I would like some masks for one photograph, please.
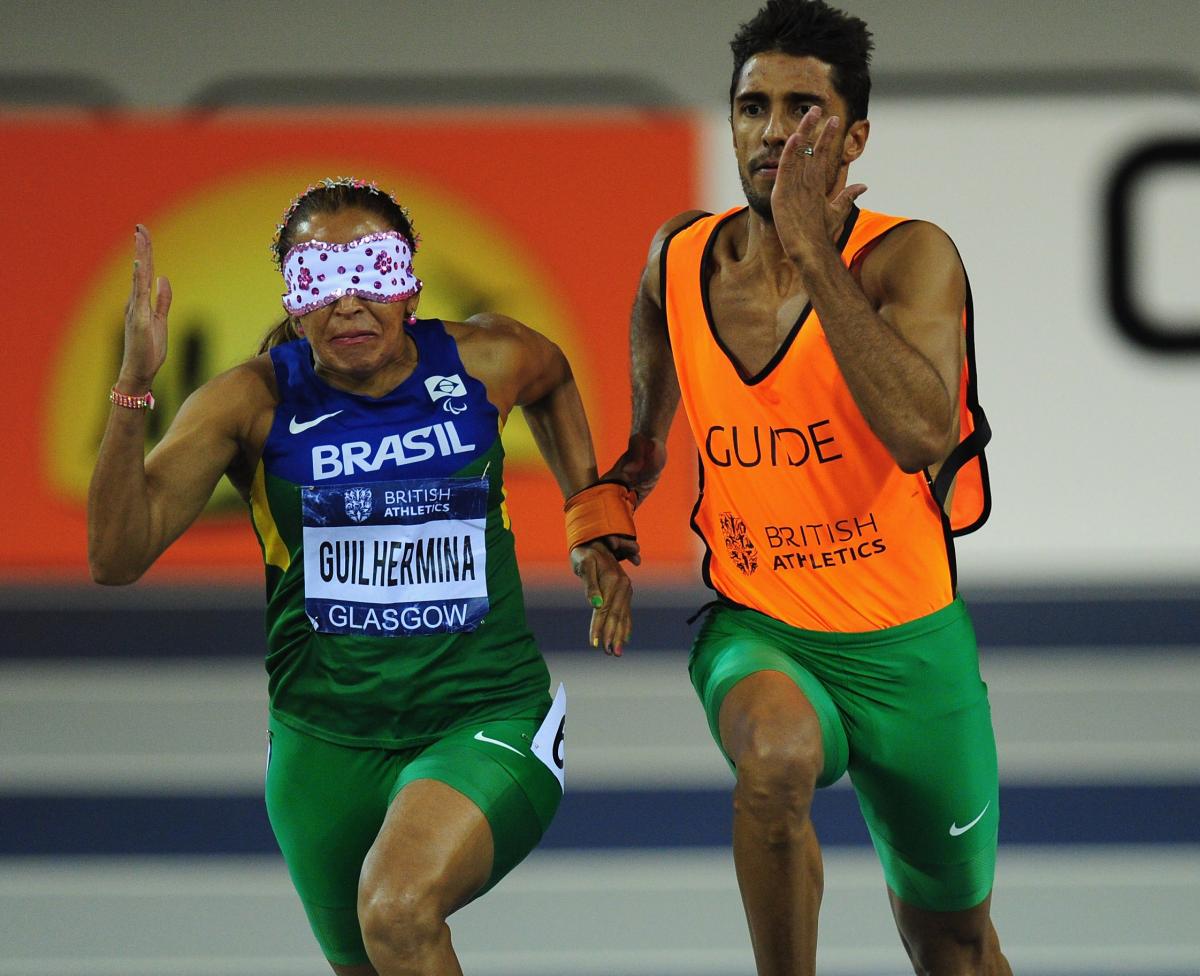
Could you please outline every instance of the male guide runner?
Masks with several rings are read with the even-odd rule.
[[[847,184],[847,168],[867,149],[870,36],[864,23],[815,0],[771,0],[735,37],[730,113],[734,148],[748,205],[715,215],[692,211],[669,220],[654,237],[633,310],[631,336],[634,406],[630,446],[614,468],[644,500],[665,465],[665,437],[681,400],[700,455],[700,492],[691,523],[707,547],[702,572],[718,597],[693,645],[689,670],[716,741],[735,771],[733,848],[759,976],[815,973],[817,917],[823,882],[820,850],[809,815],[814,791],[849,772],[883,868],[901,940],[919,974],[1010,974],[989,917],[998,821],[998,775],[990,712],[970,619],[957,593],[952,536],[980,527],[990,507],[982,451],[990,433],[975,394],[970,289],[954,243],[933,224],[861,210],[854,203],[867,187]]]

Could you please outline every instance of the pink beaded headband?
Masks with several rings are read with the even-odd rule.
[[[284,307],[290,315],[299,316],[336,301],[345,295],[354,295],[374,302],[389,303],[401,301],[417,293],[423,285],[412,269],[412,253],[407,239],[401,232],[376,232],[343,244],[313,241],[298,244],[287,253],[283,263],[286,291],[282,297]]]
[[[279,250],[279,243],[284,229],[299,206],[313,192],[320,189],[330,190],[342,187],[364,190],[372,194],[383,196],[390,200],[398,209],[412,229],[412,223],[409,210],[401,205],[393,194],[380,188],[373,182],[354,177],[340,177],[338,178],[325,178],[309,186],[292,200],[276,227],[271,247],[272,257],[278,269],[282,270],[283,262]],[[415,253],[421,239],[413,230],[412,249]]]

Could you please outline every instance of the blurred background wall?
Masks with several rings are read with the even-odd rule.
[[[0,516],[0,974],[322,971],[272,844],[259,799],[263,712],[260,562],[239,501],[224,487],[208,513],[142,584],[113,592],[89,584],[83,559],[82,498],[117,361],[132,221],[149,222],[177,296],[160,426],[198,381],[244,356],[277,313],[278,287],[265,251],[277,214],[311,179],[348,172],[377,178],[411,204],[424,240],[425,313],[457,317],[493,307],[543,328],[566,348],[581,380],[602,462],[621,450],[628,417],[624,343],[628,305],[651,233],[671,213],[740,202],[727,136],[728,38],[754,2],[524,0],[338,4],[197,2],[0,3],[0,173],[8,187],[0,261],[13,296],[0,388],[11,483]],[[846,2],[876,33],[871,146],[853,174],[871,187],[863,206],[935,220],[955,237],[973,282],[981,396],[996,433],[989,454],[996,507],[987,527],[959,543],[960,583],[974,610],[1002,753],[1004,819],[996,915],[1014,963],[1024,974],[1200,974],[1200,750],[1200,535],[1195,520],[1200,402],[1200,64],[1200,3],[1177,1]],[[570,793],[543,849],[455,927],[470,973],[749,973],[749,953],[727,856],[729,782],[686,681],[687,617],[703,599],[687,517],[694,494],[694,452],[677,424],[670,473],[643,512],[648,565],[638,573],[636,639],[622,663],[590,658],[573,583],[561,564],[554,491],[518,424],[505,437],[533,627],[572,697]],[[828,851],[823,972],[905,972],[853,795],[842,784],[823,793],[815,815]],[[34,296],[24,284],[26,255],[59,255]]]
[[[100,3],[7,1],[3,6],[5,29],[0,39],[0,59],[7,71],[81,72],[107,83],[119,97],[136,106],[179,107],[208,86],[238,74],[278,73],[320,75],[357,72],[398,72],[451,77],[464,74],[617,73],[648,79],[679,105],[722,105],[729,79],[728,38],[757,7],[737,0],[607,0],[502,0],[492,3],[453,0],[324,4],[311,1],[246,3],[131,0]],[[1150,0],[1144,3],[1100,0],[982,2],[861,0],[851,10],[868,22],[877,39],[875,67],[881,86],[890,72],[1051,70],[1069,72],[1159,69],[1190,74],[1196,67],[1194,40],[1200,27],[1200,11],[1188,0]]]

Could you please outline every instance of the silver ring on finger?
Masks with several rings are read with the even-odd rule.
[[[814,146],[806,146],[801,149],[801,154],[805,156],[810,157],[814,155]]]

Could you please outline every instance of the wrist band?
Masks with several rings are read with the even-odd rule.
[[[609,535],[613,535],[636,539],[636,530],[633,517],[636,494],[623,483],[616,481],[600,481],[572,495],[564,504],[568,550]]]
[[[144,395],[133,395],[120,392],[114,387],[110,390],[109,397],[110,403],[129,409],[155,409],[155,401],[151,391],[147,391]]]

